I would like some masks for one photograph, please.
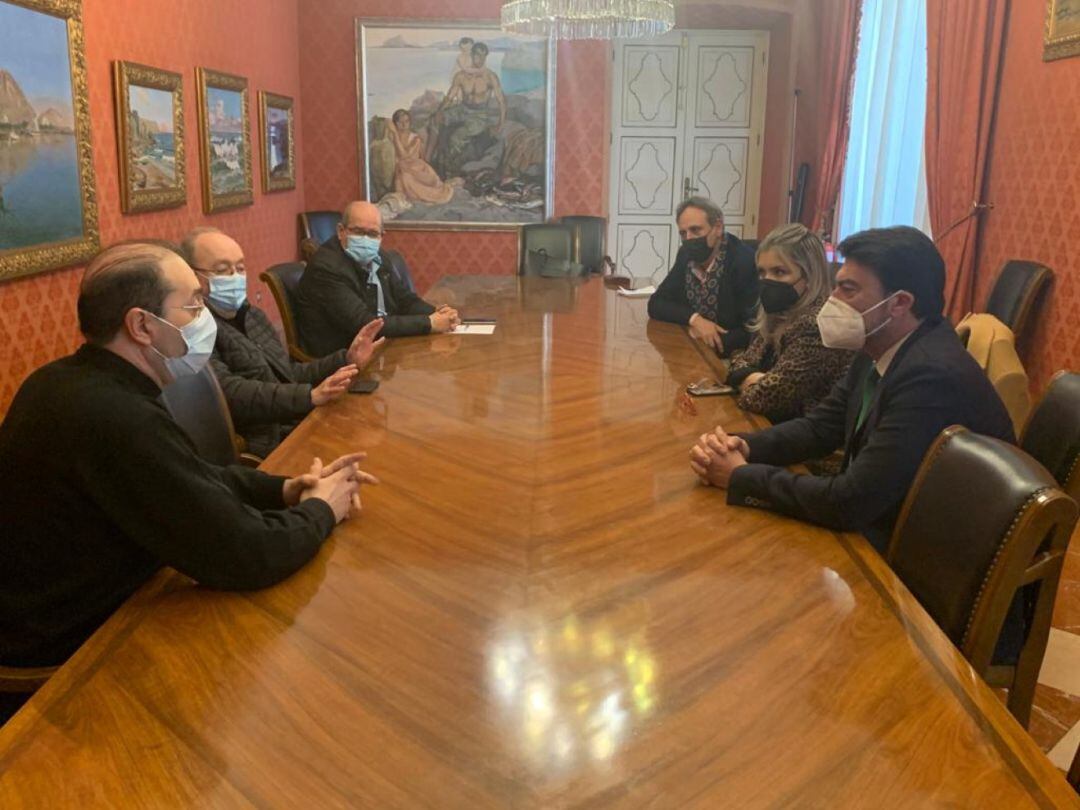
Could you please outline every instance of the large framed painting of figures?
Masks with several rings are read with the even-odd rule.
[[[180,206],[186,204],[186,175],[182,86],[182,78],[180,74],[130,62],[119,61],[114,63],[114,84],[116,109],[121,206],[125,214]]]
[[[253,203],[252,165],[248,83],[246,78],[199,67],[197,71],[197,85],[200,143],[200,162],[204,212],[208,214]]]
[[[99,235],[80,0],[0,0],[0,281],[85,261],[99,249]]]
[[[356,32],[362,186],[367,199],[379,204],[386,227],[421,229],[510,229],[526,223],[542,222],[550,216],[552,199],[555,56],[553,43],[545,38],[504,34],[495,22],[409,21],[357,19]]]

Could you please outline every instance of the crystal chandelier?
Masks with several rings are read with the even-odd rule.
[[[546,36],[558,39],[615,39],[658,36],[672,30],[675,20],[674,0],[506,0],[501,7],[501,28],[506,32]]]

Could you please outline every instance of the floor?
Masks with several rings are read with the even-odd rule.
[[[1073,537],[1068,553],[1056,603],[1052,629],[1036,692],[1034,706],[1029,730],[1035,740],[1059,769],[1067,770],[1080,743],[1080,530]]]

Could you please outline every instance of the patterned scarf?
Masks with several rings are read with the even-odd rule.
[[[691,262],[686,275],[686,291],[688,302],[695,312],[711,320],[715,320],[719,303],[719,290],[720,276],[723,271],[726,258],[727,239],[725,235],[721,240],[719,249],[715,260],[706,271]]]

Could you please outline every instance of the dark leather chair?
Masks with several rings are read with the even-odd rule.
[[[273,265],[260,275],[260,279],[270,290],[274,298],[281,317],[286,344],[291,357],[300,362],[306,362],[314,359],[303,348],[295,315],[295,297],[297,288],[303,275],[305,264],[300,261]]]
[[[410,292],[415,292],[415,286],[408,267],[401,253],[396,251],[383,248],[382,252],[386,257],[390,265],[390,269],[396,274],[399,279]]]
[[[612,262],[605,249],[607,222],[603,217],[576,215],[562,216],[558,222],[570,226],[573,230],[573,238],[572,247],[573,259],[584,267],[586,273],[603,273]]]
[[[200,456],[208,462],[221,466],[242,462],[255,466],[262,460],[240,452],[242,441],[235,433],[225,397],[211,367],[207,365],[198,374],[179,378],[162,391],[162,400],[173,418],[192,440]]]
[[[1012,445],[955,426],[945,429],[928,451],[907,496],[887,550],[886,561],[989,686],[1009,688],[1008,708],[1024,727],[1028,723],[1036,681],[1046,647],[1054,601],[1069,539],[1077,521],[1078,505],[1059,489],[1051,474],[1035,460]],[[992,665],[992,660],[1006,617],[1020,588],[1020,598],[1028,619],[1027,634],[1015,665]]]
[[[991,289],[985,308],[986,312],[993,315],[1011,329],[1018,343],[1024,338],[1036,299],[1053,277],[1052,271],[1044,265],[1033,261],[1011,260],[1005,263]]]
[[[570,276],[568,265],[574,262],[574,230],[572,226],[560,223],[524,224],[519,231],[519,275]]]
[[[1079,746],[1071,766],[1068,772],[1067,778],[1070,785],[1080,793],[1080,748]]]
[[[1039,402],[1029,416],[1020,437],[1020,447],[1038,461],[1050,472],[1066,494],[1080,502],[1080,373],[1062,371],[1055,374]]]
[[[337,211],[319,210],[298,213],[300,255],[304,261],[308,261],[321,244],[337,233],[336,228],[341,219],[341,213]]]
[[[30,694],[37,691],[55,672],[60,667],[56,666],[44,667],[20,667],[0,666],[0,694]],[[0,724],[2,724],[2,716],[0,716]]]

